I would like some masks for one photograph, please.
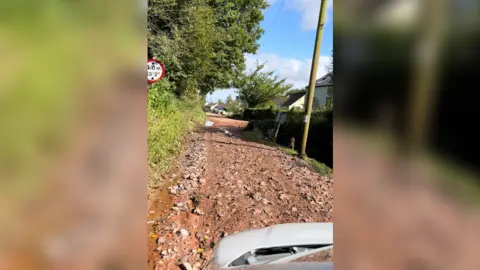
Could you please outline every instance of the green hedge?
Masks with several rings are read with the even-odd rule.
[[[201,101],[194,98],[181,99],[171,92],[169,87],[168,82],[164,81],[150,87],[149,91],[148,122],[148,153],[149,175],[149,187],[157,187],[162,184],[160,175],[168,169],[171,163],[181,151],[185,135],[194,127],[205,119],[205,115],[202,109]]]
[[[276,128],[278,124],[274,121],[276,120],[269,119],[265,120],[250,120],[246,128],[247,131],[251,131],[255,129],[253,128],[256,128],[262,132],[263,134],[267,134],[268,131]]]
[[[245,120],[260,120],[271,119],[275,119],[276,115],[276,111],[272,109],[268,108],[269,109],[262,109],[248,108],[244,110],[242,119]]]
[[[327,165],[332,168],[333,164],[333,115],[331,111],[329,112],[325,112],[312,114],[310,124],[306,151],[308,156]],[[286,122],[281,126],[277,138],[277,143],[286,146],[288,146],[291,137],[295,137],[295,148],[299,151],[303,132],[303,116],[297,114],[288,117]]]
[[[325,164],[331,168],[333,165],[333,109],[327,110],[316,110],[312,112],[307,145],[307,155],[312,158]],[[295,149],[299,151],[303,130],[303,121],[304,113],[302,112],[289,111],[287,114],[287,119],[285,123],[280,126],[279,132],[277,138],[277,143],[284,146],[289,146],[291,136],[295,138]],[[275,123],[276,111],[274,116],[268,119],[258,119],[250,120],[246,130],[251,130],[255,127],[266,135],[270,130],[275,129],[278,125]],[[261,112],[266,115],[267,113]]]
[[[272,108],[248,108],[244,110],[242,117],[243,120],[262,120],[275,119],[278,112],[282,112],[286,113],[291,117],[303,117],[305,111],[300,110],[276,109]],[[327,115],[332,113],[332,109],[314,109],[312,112],[312,117]]]

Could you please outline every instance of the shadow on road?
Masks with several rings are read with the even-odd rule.
[[[229,119],[229,118],[219,115],[209,114],[208,116],[209,118],[213,118],[220,119],[218,118],[225,119]]]
[[[243,146],[251,148],[253,148],[270,151],[274,151],[276,150],[272,148],[267,146],[268,147],[263,147],[255,146],[247,144],[235,143],[230,142],[226,142],[215,140],[203,140],[206,142],[211,142],[226,145]],[[243,139],[241,138],[237,138],[240,139],[243,141]]]

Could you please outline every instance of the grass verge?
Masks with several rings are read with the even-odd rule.
[[[306,160],[314,169],[315,171],[321,175],[325,175],[332,176],[333,174],[333,170],[329,167],[326,165],[322,163],[317,161],[318,160],[312,159],[307,157]]]
[[[167,171],[172,163],[178,156],[182,149],[184,140],[189,131],[205,120],[205,115],[198,101],[187,101],[178,99],[171,94],[165,103],[158,107],[149,106],[148,117],[148,163],[149,167],[148,184],[149,188],[155,188],[163,185],[161,175]]]
[[[242,131],[241,134],[244,139],[248,141],[255,142],[270,146],[275,147],[280,150],[289,155],[296,156],[298,155],[297,151],[287,147],[282,146],[270,141],[264,140],[264,136],[259,130],[255,130],[253,131]],[[312,158],[306,157],[305,160],[316,172],[323,176],[325,175],[332,176],[333,170],[326,165]]]

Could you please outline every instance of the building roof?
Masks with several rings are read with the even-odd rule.
[[[316,81],[315,87],[328,86],[332,86],[333,84],[332,77],[332,73],[330,72],[328,73]]]
[[[209,102],[211,103],[207,103],[205,106],[211,107],[212,106],[217,105],[217,103],[213,102]]]
[[[273,101],[277,107],[282,107],[284,103],[288,100],[288,97],[278,97],[274,99],[273,100]]]
[[[290,106],[304,96],[305,96],[305,93],[303,92],[298,92],[300,93],[296,93],[289,95],[287,100],[283,103],[281,107],[286,107]]]
[[[220,103],[215,107],[219,109],[224,109],[230,107],[228,105],[223,103]]]

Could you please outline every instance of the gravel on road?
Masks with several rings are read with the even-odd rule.
[[[181,268],[198,269],[206,264],[211,257],[216,243],[224,236],[249,229],[267,227],[275,224],[305,222],[332,222],[333,179],[326,176],[320,176],[299,158],[287,154],[276,148],[257,143],[245,141],[239,135],[239,129],[245,126],[245,122],[209,116],[209,120],[215,123],[213,127],[203,128],[192,134],[180,162],[180,171],[166,178],[171,178],[166,187],[170,199],[161,204],[163,209],[157,219],[151,221],[150,247],[154,249],[149,259],[155,261],[155,269],[177,269]]]

